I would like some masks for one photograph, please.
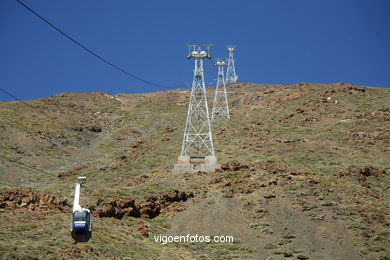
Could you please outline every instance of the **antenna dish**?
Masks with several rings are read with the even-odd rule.
[[[218,66],[226,66],[226,63],[223,61],[218,60],[215,65]]]
[[[189,52],[187,53],[189,53],[187,57],[188,59],[193,58],[197,59],[198,58],[204,59],[205,58],[211,59],[210,52],[211,44],[189,44],[187,45]]]
[[[235,51],[236,46],[227,46],[227,50],[230,52]]]

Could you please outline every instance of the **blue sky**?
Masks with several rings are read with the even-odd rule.
[[[136,75],[155,82],[175,88],[189,88],[184,82],[192,82],[193,61],[186,60],[187,51],[185,43],[213,43],[212,54],[214,58],[227,56],[226,45],[236,45],[236,68],[240,82],[283,84],[302,82],[331,83],[342,81],[359,85],[390,87],[390,0],[299,0],[217,1],[156,0],[142,1],[97,1],[87,0],[79,1],[24,0],[23,2],[64,31],[108,60]],[[90,92],[101,91],[111,93],[139,93],[163,90],[130,78],[97,59],[58,33],[12,0],[1,0],[0,6],[0,86],[23,100],[49,96],[63,92]],[[206,61],[205,76],[208,83],[217,77],[216,68]],[[13,100],[0,92],[0,101]]]

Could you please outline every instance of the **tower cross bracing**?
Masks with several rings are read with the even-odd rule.
[[[224,76],[224,68],[228,65],[223,61],[217,60],[216,65],[218,69],[217,85],[216,86],[213,105],[211,118],[212,120],[217,119],[230,118],[228,103],[227,97],[226,86]]]
[[[235,47],[233,46],[228,46],[227,49],[229,53],[228,60],[226,75],[226,84],[229,85],[238,81],[238,77],[235,70],[234,56],[233,54],[235,50]]]
[[[210,50],[210,45],[190,45],[189,48],[190,52],[188,58],[189,59],[193,58],[195,60],[194,69],[194,74],[189,105],[187,115],[186,123],[182,145],[180,156],[214,156],[214,149],[211,130],[205,85],[203,63],[203,59],[211,59],[209,52]]]

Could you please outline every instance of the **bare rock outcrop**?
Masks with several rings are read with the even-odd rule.
[[[0,212],[2,211],[26,209],[32,211],[44,213],[51,210],[58,210],[64,212],[70,210],[70,203],[66,199],[62,199],[55,195],[50,194],[41,192],[34,191],[30,189],[11,189],[11,190],[0,193]]]
[[[103,200],[98,201],[97,205],[96,210],[93,214],[99,217],[113,217],[119,219],[121,219],[126,216],[129,216],[137,218],[151,219],[156,217],[160,214],[163,209],[167,209],[171,206],[169,205],[187,200],[195,195],[191,192],[185,192],[177,190],[173,190],[159,196],[151,196],[137,203],[135,200],[127,199],[114,198],[110,198]],[[173,208],[177,208],[177,206]]]

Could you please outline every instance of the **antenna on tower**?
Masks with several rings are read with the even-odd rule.
[[[217,164],[217,159],[214,153],[214,149],[211,130],[204,77],[203,60],[206,59],[211,59],[210,51],[211,45],[209,44],[204,45],[192,44],[188,46],[188,54],[187,58],[195,60],[193,81],[192,86],[184,134],[180,156],[178,158],[178,162],[174,167],[173,173],[183,173],[187,172],[194,173],[200,171],[206,172],[213,171],[221,166]]]
[[[234,57],[233,52],[234,52],[236,47],[234,46],[227,46],[227,49],[229,53],[228,60],[226,76],[226,84],[229,85],[233,83],[236,83],[238,79],[238,77],[236,74],[235,70]]]
[[[212,120],[220,118],[221,119],[226,118],[230,118],[227,96],[225,81],[224,76],[224,69],[227,65],[224,61],[220,61],[218,58],[214,66],[217,66],[218,70],[218,76],[213,105],[211,118]]]

